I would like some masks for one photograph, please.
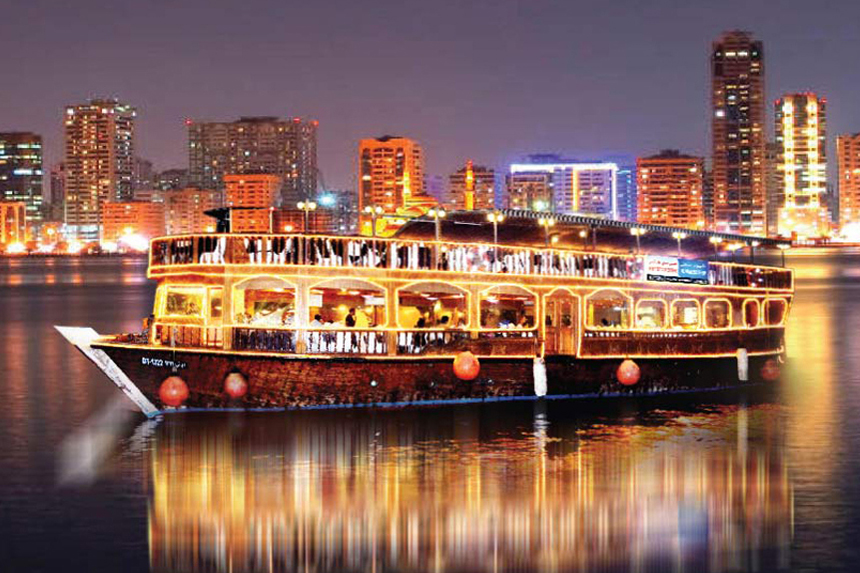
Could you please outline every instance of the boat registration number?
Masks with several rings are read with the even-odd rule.
[[[185,363],[167,359],[146,357],[141,357],[141,364],[145,366],[149,366],[163,368],[163,367],[181,369],[185,369],[188,365]]]

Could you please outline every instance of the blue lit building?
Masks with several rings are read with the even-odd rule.
[[[633,222],[637,221],[637,175],[635,166],[624,165],[619,167],[617,173],[617,183],[618,219],[625,221]]]
[[[37,224],[42,220],[43,210],[43,163],[42,140],[40,135],[27,132],[0,132],[0,201],[22,202],[26,204],[26,221],[28,225]]]

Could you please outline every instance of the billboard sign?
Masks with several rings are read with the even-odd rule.
[[[708,284],[708,277],[709,265],[708,261],[696,260],[662,256],[645,256],[645,273],[646,279],[651,281],[693,284]]]

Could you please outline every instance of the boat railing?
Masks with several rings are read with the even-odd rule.
[[[316,329],[314,330],[304,330],[305,350],[307,354],[351,354],[374,355],[384,355],[388,353],[388,347],[386,331],[377,329],[352,329],[348,330]]]
[[[164,346],[192,347],[203,348],[223,348],[223,329],[219,326],[211,326],[176,324],[166,324],[156,323],[154,333],[154,340]]]
[[[409,331],[398,331],[396,337],[398,354],[413,354],[418,355],[438,351],[442,351],[455,345],[459,342],[469,340],[471,336],[470,332],[461,330],[424,330],[418,329]]]
[[[482,243],[457,243],[413,240],[292,234],[278,235],[230,235],[206,234],[195,236],[182,236],[153,239],[150,254],[150,267],[156,270],[160,266],[233,264],[259,266],[279,266],[294,265],[354,269],[382,269],[420,271],[445,271],[461,273],[484,273],[631,280],[644,280],[644,255],[625,255],[554,248],[515,247]],[[791,270],[778,268],[718,262],[710,262],[707,283],[714,285],[787,289],[792,287]]]

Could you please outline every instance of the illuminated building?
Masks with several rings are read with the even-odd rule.
[[[225,206],[230,207],[241,207],[231,212],[231,228],[233,232],[269,232],[271,225],[271,211],[277,203],[282,186],[280,178],[276,175],[264,174],[253,174],[235,175],[231,174],[222,176],[226,187],[225,198]]]
[[[826,192],[826,100],[813,93],[787,94],[775,102],[775,117],[776,141],[779,147],[777,175],[781,183],[780,190],[784,198],[778,212],[778,234],[783,236],[818,237],[829,235],[829,211],[821,196]]]
[[[320,207],[308,213],[307,219],[308,223],[306,231],[310,233],[317,233],[326,234],[339,233],[337,213],[333,208],[324,208]],[[281,233],[300,232],[305,231],[304,225],[305,215],[303,210],[295,208],[290,209],[283,208],[273,211],[273,232]]]
[[[506,195],[505,206],[509,209],[544,211],[549,210],[552,204],[552,174],[545,172],[520,172],[509,174],[506,178]]]
[[[766,134],[765,127],[764,63],[762,43],[753,39],[750,33],[742,31],[725,32],[713,45],[711,57],[712,91],[712,148],[713,194],[715,227],[717,231],[747,234],[762,234],[766,232],[766,198],[764,164]]]
[[[395,220],[392,215],[407,217],[419,215],[435,203],[434,199],[426,194],[424,156],[422,147],[415,141],[404,137],[386,135],[379,138],[361,140],[359,146],[359,212],[362,219],[362,233],[371,234],[368,226],[372,224],[370,218],[363,215],[366,207],[382,209],[381,217],[375,218],[377,226],[394,227],[402,224],[402,220]]]
[[[166,234],[181,234],[200,233],[215,230],[215,224],[213,219],[205,214],[205,211],[221,207],[223,194],[219,191],[193,188],[181,189],[161,192],[164,203],[166,222]]]
[[[838,180],[839,202],[839,219],[842,227],[852,224],[860,224],[860,133],[849,135],[841,135],[837,137]]]
[[[334,220],[334,233],[344,235],[357,234],[358,228],[358,195],[354,189],[345,189],[343,190],[331,190],[320,193],[317,197],[316,201],[321,209],[331,209]]]
[[[784,204],[784,194],[781,180],[779,174],[779,158],[781,145],[776,142],[769,142],[766,144],[765,161],[765,183],[767,194],[767,233],[770,237],[778,235],[778,222],[779,208]]]
[[[619,166],[616,179],[617,188],[618,220],[633,222],[637,221],[637,174],[635,166]]]
[[[137,235],[146,239],[165,235],[165,207],[162,203],[134,202],[108,202],[103,205],[103,239],[107,241],[117,241],[129,235]]]
[[[68,106],[65,111],[65,185],[66,197],[65,220],[70,234],[74,237],[91,240],[99,238],[102,221],[102,205],[108,201],[125,202],[132,198],[134,162],[134,127],[136,111],[132,107],[112,99],[94,99],[85,104]]]
[[[19,201],[0,201],[0,244],[7,245],[15,243],[23,243],[26,239],[26,215],[27,203]]]
[[[189,179],[192,186],[209,189],[222,190],[227,186],[223,176],[230,174],[267,174],[279,176],[282,185],[278,204],[291,206],[302,200],[314,197],[317,187],[317,121],[308,121],[301,118],[281,119],[274,117],[243,117],[233,122],[197,122],[187,121],[189,142]]]
[[[638,221],[642,223],[674,226],[701,229],[705,227],[705,218],[703,200],[703,158],[682,154],[675,150],[663,150],[660,154],[637,159],[638,181]]]
[[[493,169],[481,166],[474,167],[472,161],[468,161],[465,166],[449,176],[449,184],[447,192],[441,202],[445,208],[456,210],[492,210],[495,206],[495,173]]]
[[[558,213],[595,215],[613,219],[617,219],[617,164],[610,162],[587,163],[565,160],[553,155],[546,156],[539,155],[530,157],[527,163],[512,164],[510,168],[512,189],[509,187],[509,204],[512,204],[511,190],[520,195],[517,188],[521,181],[530,181],[516,176],[523,174],[531,174],[544,173],[549,175],[547,190],[541,190],[542,197],[535,196],[529,199],[531,208],[538,211],[551,210]],[[539,208],[546,199],[551,203],[543,208]],[[539,183],[540,178],[530,178],[532,183]]]
[[[51,167],[49,178],[49,209],[47,213],[47,218],[51,221],[58,221],[62,222],[64,220],[65,200],[65,164],[61,162]]]
[[[42,187],[43,171],[42,137],[33,133],[15,132],[0,133],[0,201],[24,202],[26,206],[26,220],[29,225],[37,224],[42,220],[43,210],[43,191]]]

